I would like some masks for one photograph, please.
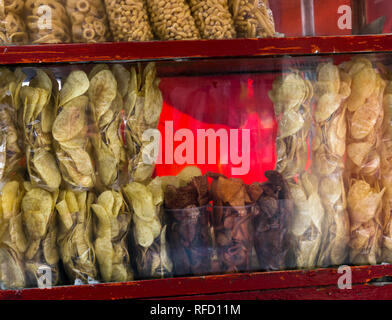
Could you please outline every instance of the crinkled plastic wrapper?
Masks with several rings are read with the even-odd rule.
[[[145,0],[129,0],[125,1],[117,0],[105,0],[106,8],[108,15],[111,30],[115,41],[146,41],[153,40],[154,37],[149,22]]]
[[[381,259],[382,233],[382,209],[383,199],[386,189],[382,184],[381,158],[384,116],[383,100],[386,83],[368,59],[359,57],[343,65],[342,69],[352,77],[351,93],[347,100],[347,119],[348,129],[346,170],[347,174],[347,202],[351,225],[350,254],[350,262],[354,264],[376,264]]]
[[[291,229],[291,224],[294,212],[294,206],[293,201],[288,184],[278,172],[274,171],[267,171],[266,174],[268,181],[262,184],[255,183],[249,186],[249,193],[252,199],[256,200],[256,205],[253,222],[255,248],[259,264],[259,269],[271,271],[292,268],[294,264],[293,258],[289,250],[292,242],[290,231]]]
[[[147,8],[153,32],[158,38],[160,40],[192,40],[199,39],[200,35],[193,18],[187,1],[183,0],[168,0],[164,1],[158,0],[146,0]]]
[[[65,43],[70,43],[72,40],[72,36],[70,22],[65,5],[65,1],[59,0],[26,0],[24,6],[24,13],[29,34],[30,42],[33,44],[48,43],[52,44]]]
[[[60,255],[64,269],[70,283],[88,283],[97,279],[98,271],[94,249],[92,229],[93,225],[91,206],[95,199],[94,194],[86,191],[81,192],[67,191],[61,191],[57,201],[56,208],[58,215],[58,220],[59,230],[57,240]]]
[[[130,250],[137,273],[137,277],[142,279],[155,278],[163,278],[171,275],[173,267],[169,256],[169,252],[166,237],[166,226],[163,222],[163,190],[160,178],[155,178],[146,186],[136,182],[132,182],[123,188],[124,194],[133,213],[133,222],[131,226],[131,241]]]
[[[125,87],[124,91],[125,107],[125,117],[126,123],[125,130],[125,134],[127,154],[129,161],[128,165],[129,177],[131,181],[142,182],[149,181],[154,171],[155,165],[158,155],[155,151],[159,150],[159,145],[160,139],[156,138],[155,134],[160,134],[157,128],[163,105],[163,100],[159,85],[160,80],[157,76],[155,64],[149,62],[142,72],[139,64],[139,71],[132,67],[129,82]]]
[[[111,37],[108,22],[104,5],[102,0],[65,0],[67,12],[71,23],[72,41],[78,43],[89,43],[104,42],[110,40]]]
[[[273,37],[275,34],[275,27],[272,12],[268,6],[267,1],[263,0],[228,0],[238,37],[251,38],[260,38]]]
[[[202,38],[205,39],[229,39],[237,37],[232,17],[228,7],[228,0],[190,0],[189,3],[194,20]]]
[[[107,190],[99,195],[96,202],[90,206],[94,212],[93,219],[93,244],[96,258],[99,269],[100,278],[104,282],[124,282],[133,280],[133,271],[130,266],[130,259],[128,249],[127,236],[132,217],[125,203],[121,193],[111,190]]]
[[[25,21],[23,16],[24,4],[25,1],[21,0],[11,0],[9,1],[2,1],[0,4],[0,44],[27,44],[29,40]]]

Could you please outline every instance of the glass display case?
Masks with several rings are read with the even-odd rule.
[[[67,29],[62,27],[62,41],[52,39],[52,35],[37,32],[37,36],[53,40],[51,44],[0,46],[0,181],[0,299],[116,299],[149,298],[206,299],[285,299],[390,297],[392,285],[387,282],[392,270],[391,222],[392,154],[391,124],[392,38],[388,35],[346,36],[346,31],[330,33],[319,18],[325,8],[313,1],[263,1],[262,5],[272,11],[279,37],[257,36],[257,29],[247,28],[240,40],[231,35],[221,39],[208,36],[176,41],[150,41],[161,31],[163,40],[171,40],[167,29],[158,27],[163,17],[154,15],[155,1],[128,2],[54,1],[52,5],[68,19],[89,19],[89,13],[101,22],[101,33],[82,30],[74,22],[69,30],[72,39],[80,32],[88,37],[101,36],[95,42],[101,42],[111,32],[116,42],[88,43],[65,43]],[[115,26],[125,6],[146,11],[139,16],[141,32]],[[189,8],[189,17],[194,17],[197,10],[213,3],[183,1]],[[287,23],[291,5],[299,10],[298,29]],[[233,10],[254,1],[229,1],[223,7],[233,16]],[[212,31],[197,21],[187,31],[207,34]],[[15,2],[4,2],[4,10],[23,12]],[[351,291],[341,282],[348,269]],[[23,7],[35,12],[36,1],[30,6],[26,0]],[[33,29],[31,19],[26,28]]]

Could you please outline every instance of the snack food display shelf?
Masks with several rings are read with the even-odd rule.
[[[193,58],[238,57],[249,57],[287,55],[327,54],[344,53],[384,52],[392,50],[392,37],[388,35],[373,35],[371,36],[340,36],[252,39],[214,40],[134,42],[103,43],[91,44],[66,44],[46,45],[0,46],[0,64],[41,63],[70,62],[108,61],[130,61],[147,60]]]
[[[352,289],[338,289],[338,280],[342,275],[334,268],[325,269],[285,271],[257,273],[249,273],[205,276],[201,277],[177,278],[136,281],[124,283],[112,283],[92,285],[55,287],[51,289],[40,289],[6,290],[0,291],[0,299],[22,299],[26,300],[35,299],[43,300],[48,299],[153,299],[276,299],[377,299],[390,298],[392,294],[392,285],[379,280],[392,275],[392,265],[381,265],[379,266],[366,266],[352,267]]]

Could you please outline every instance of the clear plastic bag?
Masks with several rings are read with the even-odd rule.
[[[24,0],[12,0],[10,1],[2,1],[0,4],[0,44],[27,44],[29,40],[25,22],[23,18]]]
[[[260,38],[273,37],[275,34],[275,29],[273,16],[266,0],[229,0],[229,4],[233,17],[234,23],[238,37],[253,38]]]
[[[116,0],[105,0],[106,8],[109,17],[110,27],[115,41],[148,41],[153,39],[153,34],[149,23],[145,1],[143,0],[128,0],[124,1]]]
[[[24,9],[25,19],[28,29],[31,44],[49,43],[53,44],[62,43],[68,43],[72,41],[72,36],[69,17],[65,8],[65,1],[59,0],[26,0]]]
[[[104,5],[101,0],[66,0],[66,9],[69,16],[72,27],[72,40],[77,43],[82,42],[92,43],[109,41],[111,37],[108,22]]]
[[[65,272],[71,283],[76,283],[80,281],[85,284],[89,282],[97,279],[98,271],[96,264],[96,259],[93,245],[92,232],[92,218],[91,205],[94,201],[95,195],[90,192],[61,191],[56,205],[56,209],[58,213],[58,220],[59,230],[57,240],[60,255]]]
[[[146,0],[147,7],[152,29],[154,33],[158,38],[160,40],[192,40],[199,39],[200,35],[193,18],[188,3],[184,0],[168,0],[164,1],[158,0]]]
[[[228,7],[228,3],[227,0],[189,0],[189,3],[193,17],[200,33],[202,39],[230,39],[236,37],[236,33],[232,17]]]

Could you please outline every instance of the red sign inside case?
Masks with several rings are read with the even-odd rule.
[[[391,33],[392,31],[392,1],[390,0],[367,0],[366,4],[367,22],[368,24],[381,17],[385,16],[386,18],[383,30],[383,33]]]

